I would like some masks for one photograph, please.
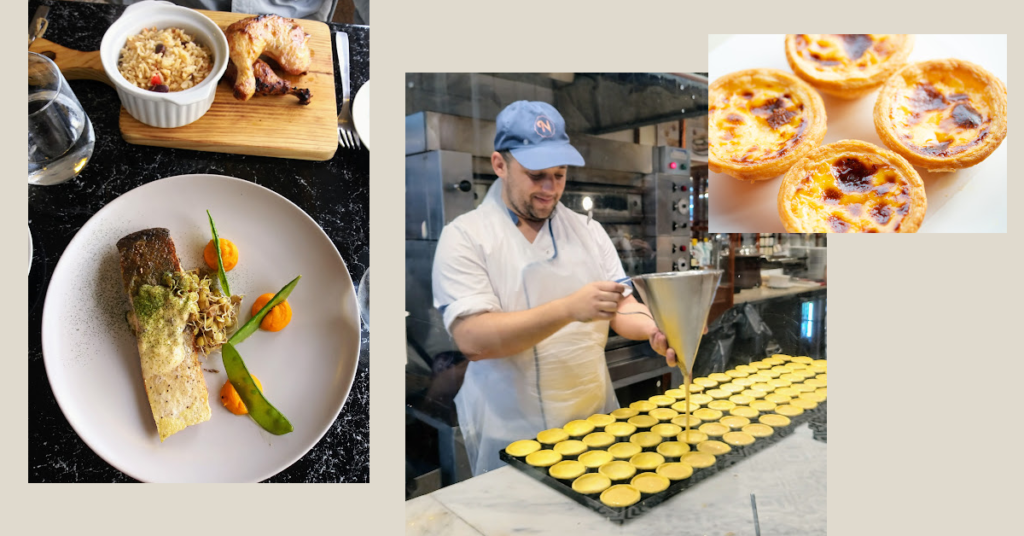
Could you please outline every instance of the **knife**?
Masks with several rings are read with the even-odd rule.
[[[358,133],[354,127],[350,105],[349,52],[349,42],[347,34],[343,32],[336,32],[337,59],[339,68],[339,75],[342,81],[342,105],[338,117],[338,134],[339,144],[350,149],[361,149],[362,145]]]
[[[347,34],[343,32],[336,32],[336,37],[337,59],[339,68],[339,72],[342,82],[342,95],[344,103],[350,100],[349,61],[349,42]]]
[[[40,6],[36,11],[30,23],[28,44],[30,45],[35,39],[43,36],[48,27],[48,19],[45,17],[48,15],[49,7],[47,6]]]

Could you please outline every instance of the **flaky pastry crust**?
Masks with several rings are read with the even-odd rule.
[[[785,45],[787,61],[796,74],[819,91],[844,99],[852,99],[862,97],[881,86],[889,76],[904,65],[914,46],[914,36],[903,34],[791,34],[786,36]]]
[[[907,160],[893,152],[866,142],[855,140],[844,140],[819,147],[791,168],[783,179],[778,196],[778,208],[780,217],[787,232],[916,232],[924,219],[927,203],[923,181]]]
[[[755,181],[773,178],[784,173],[796,162],[820,144],[826,133],[826,115],[823,102],[819,94],[807,84],[789,73],[772,69],[750,69],[727,74],[714,81],[709,88],[709,126],[710,138],[709,167],[713,172],[725,173],[738,179]]]
[[[976,165],[985,159],[1001,144],[1007,133],[1007,91],[1002,81],[978,65],[958,59],[929,60],[907,65],[887,80],[877,98],[873,113],[875,128],[884,144],[914,164],[933,172],[946,172]]]

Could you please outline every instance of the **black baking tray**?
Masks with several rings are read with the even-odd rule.
[[[611,521],[620,524],[640,516],[677,494],[718,473],[733,466],[741,461],[791,435],[797,427],[812,420],[819,425],[827,424],[827,401],[795,417],[790,417],[791,422],[789,426],[774,429],[773,435],[766,438],[757,438],[753,444],[741,447],[733,447],[729,453],[717,456],[715,464],[707,468],[694,468],[692,476],[686,479],[672,482],[666,490],[656,494],[644,494],[639,502],[628,507],[609,507],[600,501],[599,494],[585,495],[575,492],[571,486],[571,482],[564,482],[549,476],[547,468],[535,467],[527,464],[524,459],[511,456],[503,448],[499,454],[501,460]]]

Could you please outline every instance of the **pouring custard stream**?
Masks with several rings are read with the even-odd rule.
[[[690,419],[691,415],[690,410],[690,385],[692,381],[690,372],[688,371],[680,363],[680,367],[683,372],[684,382],[685,410],[686,419],[685,436],[688,440],[690,429]]]

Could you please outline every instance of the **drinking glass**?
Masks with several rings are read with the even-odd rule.
[[[369,268],[367,267],[360,281],[357,292],[357,298],[360,316],[368,331],[369,329]]]
[[[28,142],[29,166],[28,183],[39,185],[50,185],[64,182],[76,176],[84,167],[92,155],[95,139],[91,122],[57,66],[48,57],[29,51],[29,123]]]

